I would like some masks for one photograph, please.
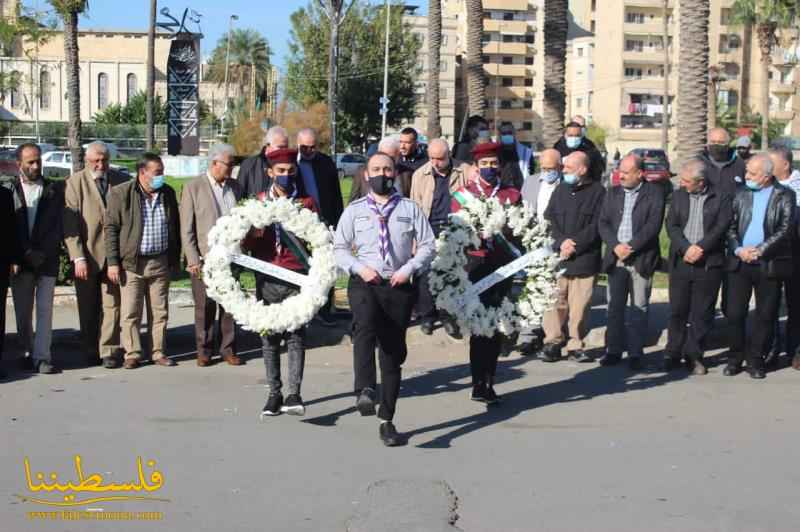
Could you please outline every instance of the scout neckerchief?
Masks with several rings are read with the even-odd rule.
[[[379,220],[380,224],[380,232],[381,255],[384,262],[388,262],[389,252],[389,246],[390,240],[388,226],[388,220],[391,214],[401,199],[400,193],[394,192],[382,207],[376,202],[371,193],[367,195],[367,203],[370,209],[375,213]]]

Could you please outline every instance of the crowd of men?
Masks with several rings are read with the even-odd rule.
[[[143,317],[147,317],[151,362],[166,367],[177,365],[166,354],[170,278],[182,267],[189,273],[194,301],[197,365],[206,368],[217,354],[231,366],[243,363],[236,352],[236,326],[231,316],[207,295],[201,272],[210,229],[242,199],[290,197],[317,213],[325,224],[334,228],[337,263],[350,277],[348,293],[352,315],[356,408],[363,416],[378,414],[381,440],[388,446],[400,443],[393,422],[406,353],[406,333],[415,308],[423,334],[431,335],[438,319],[450,336],[461,336],[454,319],[437,310],[426,276],[435,252],[434,242],[467,196],[497,197],[505,203],[529,202],[539,220],[548,222],[562,273],[556,305],[545,314],[541,328],[520,334],[521,351],[552,363],[567,358],[584,364],[596,360],[586,346],[588,311],[599,275],[607,276],[607,333],[601,366],[620,364],[625,352],[630,369],[639,370],[646,341],[650,297],[656,271],[669,271],[670,314],[663,369],[670,372],[684,362],[694,375],[705,375],[704,354],[719,300],[731,330],[725,375],[737,375],[745,365],[750,376],[759,380],[782,352],[790,355],[794,369],[800,369],[800,298],[800,237],[797,210],[800,203],[800,172],[792,170],[792,151],[780,146],[751,157],[748,144],[733,146],[725,129],[711,129],[704,156],[686,161],[679,170],[680,187],[667,197],[664,187],[644,180],[644,161],[633,153],[619,159],[620,187],[604,187],[605,160],[586,135],[585,122],[578,116],[565,126],[564,137],[534,160],[532,150],[517,141],[512,124],[502,123],[493,142],[487,121],[478,116],[468,119],[465,137],[451,149],[444,139],[435,139],[423,150],[412,127],[381,141],[363,170],[354,177],[349,205],[344,208],[335,161],[319,151],[314,130],[300,130],[294,150],[283,127],[269,129],[261,153],[244,161],[234,179],[235,150],[228,144],[215,144],[208,153],[208,171],[186,183],[179,199],[164,179],[164,164],[158,155],[145,154],[138,160],[134,179],[110,169],[108,148],[100,141],[87,145],[84,169],[61,182],[42,178],[41,150],[33,143],[17,148],[18,178],[0,189],[0,215],[7,239],[0,252],[0,297],[11,287],[24,367],[43,374],[59,372],[51,354],[53,299],[63,241],[73,266],[81,335],[88,364],[135,369],[145,361],[140,333]],[[263,336],[263,351],[269,394],[261,416],[305,413],[301,390],[305,358],[305,331]],[[300,273],[308,269],[309,249],[278,224],[250,231],[242,245],[254,257]],[[494,375],[504,338],[499,333],[489,338],[471,336],[472,399],[492,405],[501,401],[494,389]],[[516,258],[503,247],[485,242],[469,252],[469,278],[476,281]],[[299,292],[296,285],[256,272],[256,297],[268,304],[278,303]],[[511,279],[480,294],[484,305],[499,305],[512,291]],[[282,392],[280,346],[285,340],[288,352],[287,397]],[[784,333],[777,326],[782,295],[789,315]],[[668,257],[661,256],[659,238],[664,224],[670,241]],[[753,292],[755,308],[751,335],[746,335],[746,321]],[[325,325],[333,320],[330,301],[317,318]],[[381,377],[380,391],[377,385],[376,347]],[[0,330],[5,331],[5,305]]]

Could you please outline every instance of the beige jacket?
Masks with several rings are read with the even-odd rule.
[[[435,179],[433,175],[432,163],[428,162],[420,168],[413,174],[410,195],[410,199],[418,203],[427,217],[430,217],[435,186]],[[456,159],[451,159],[451,164],[452,168],[450,174],[449,190],[452,193],[465,186],[469,178],[469,174],[471,166]]]
[[[208,234],[218,219],[218,211],[208,176],[204,174],[193,179],[182,188],[180,207],[180,223],[182,247],[186,258],[187,265],[196,265],[201,263],[201,257],[208,252]],[[241,188],[236,179],[228,179],[227,183],[232,189],[237,202],[241,199]]]
[[[106,265],[106,253],[104,229],[104,221],[106,206],[95,183],[94,177],[88,168],[70,176],[65,182],[65,208],[63,220],[64,232],[64,241],[72,261],[82,257],[86,260],[92,274],[100,272]],[[106,199],[110,198],[111,189],[131,179],[128,175],[109,169],[106,177],[108,181]]]

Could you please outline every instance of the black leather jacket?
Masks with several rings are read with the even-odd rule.
[[[764,224],[764,232],[765,240],[757,247],[760,253],[760,262],[767,272],[777,272],[785,268],[777,268],[778,264],[787,262],[791,267],[792,253],[792,239],[795,229],[795,192],[774,181],[773,185],[774,189],[768,203]],[[749,189],[740,188],[733,199],[733,214],[728,233],[728,270],[736,270],[742,261],[735,254],[735,249],[741,246],[741,242],[750,223],[752,215],[753,195]]]

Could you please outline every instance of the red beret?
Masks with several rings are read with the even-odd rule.
[[[472,153],[474,161],[478,161],[480,159],[488,157],[499,157],[500,152],[501,148],[501,144],[493,142],[488,142],[486,143],[478,144],[472,149]]]
[[[267,156],[268,161],[269,159],[270,164],[276,164],[297,163],[297,158],[298,152],[296,149],[286,148],[282,148],[271,152]]]

